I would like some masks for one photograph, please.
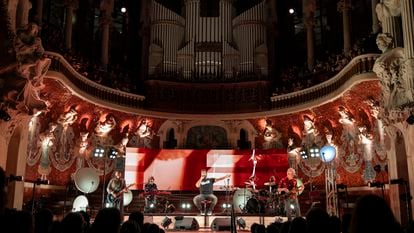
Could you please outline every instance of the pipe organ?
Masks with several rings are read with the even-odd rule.
[[[164,6],[155,0],[151,1],[151,43],[149,49],[149,68],[148,72],[150,76],[161,75],[161,76],[178,77],[182,80],[195,81],[200,78],[205,79],[210,77],[214,80],[218,78],[223,81],[230,80],[236,77],[243,76],[262,77],[268,75],[268,66],[266,38],[266,4],[264,0],[251,8],[236,16],[234,15],[233,0],[185,0],[183,15],[180,15]]]

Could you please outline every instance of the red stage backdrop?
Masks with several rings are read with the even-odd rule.
[[[215,150],[159,149],[127,148],[125,167],[125,178],[127,184],[136,183],[131,189],[143,190],[143,185],[150,176],[154,176],[155,182],[160,190],[196,190],[195,184],[199,178],[201,169],[206,168],[209,174],[208,177],[221,177],[227,174],[231,174],[230,185],[237,187],[245,187],[244,182],[251,176],[253,169],[253,161],[249,160],[254,150]],[[257,182],[258,188],[264,188],[264,183],[268,181],[270,176],[274,175],[278,181],[285,176],[288,165],[286,149],[273,149],[269,150],[255,150],[255,154],[257,159],[256,172]],[[223,180],[215,184],[215,190],[221,190],[225,184]]]

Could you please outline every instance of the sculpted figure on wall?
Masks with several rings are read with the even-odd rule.
[[[103,122],[99,122],[97,126],[95,128],[95,134],[99,137],[105,137],[115,128],[117,123],[116,122],[114,117],[112,114],[108,114]]]
[[[56,143],[55,131],[57,127],[57,123],[50,123],[48,129],[44,132],[39,135],[39,140],[41,152],[40,162],[38,168],[38,172],[41,176],[42,181],[47,179],[47,174],[48,176],[51,171],[51,158],[49,157],[53,156],[53,152],[55,149],[55,141]]]
[[[385,17],[389,17],[402,15],[401,14],[401,0],[382,0],[380,4],[379,2],[376,6],[376,11],[378,19],[381,22],[383,22]]]
[[[47,109],[47,105],[45,101],[41,100],[39,92],[44,88],[43,82],[43,78],[47,71],[51,62],[50,59],[43,57],[44,51],[40,37],[38,35],[39,27],[35,24],[31,23],[17,31],[14,43],[14,47],[16,55],[17,65],[17,73],[26,80],[26,83],[23,94],[24,98],[22,104],[24,105],[19,107],[33,114],[33,109],[42,110]]]
[[[412,85],[410,81],[405,79],[410,76],[403,73],[408,72],[405,65],[403,49],[401,48],[393,48],[393,39],[390,34],[380,33],[377,37],[377,43],[378,47],[383,53],[376,61],[374,65],[373,70],[377,75],[380,81],[382,88],[382,105],[385,116],[388,116],[390,110],[398,109],[413,101]]]
[[[152,148],[151,144],[152,142],[153,137],[153,133],[152,128],[151,128],[145,118],[144,120],[141,120],[140,124],[137,129],[136,134],[138,137],[138,142],[139,146],[142,146],[146,148]]]
[[[263,145],[263,149],[280,148],[284,147],[283,146],[281,139],[282,136],[280,132],[274,128],[273,124],[271,120],[267,119],[266,122],[265,128],[263,132],[264,141]]]

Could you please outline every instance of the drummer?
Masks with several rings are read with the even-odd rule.
[[[145,203],[144,212],[150,212],[151,209],[155,209],[157,202],[156,195],[158,191],[157,185],[155,183],[155,178],[152,176],[151,175],[148,179],[147,183],[144,186],[144,192],[148,194],[145,197]]]
[[[271,176],[269,179],[269,181],[264,183],[264,185],[268,187],[270,194],[274,194],[277,193],[277,185],[275,176]]]

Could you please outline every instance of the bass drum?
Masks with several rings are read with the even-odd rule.
[[[247,201],[246,206],[247,213],[252,213],[250,214],[259,213],[265,213],[265,205],[263,201],[258,200],[255,198],[251,198]]]
[[[88,205],[89,205],[88,200],[85,195],[78,195],[73,202],[73,206],[72,211],[73,212],[85,211],[86,212]]]
[[[233,203],[234,209],[236,213],[242,213],[245,209],[248,200],[252,198],[252,194],[248,189],[244,188],[245,189],[239,189],[234,192],[233,197]]]
[[[123,206],[127,206],[131,203],[133,199],[133,195],[131,190],[129,190],[123,194]]]

